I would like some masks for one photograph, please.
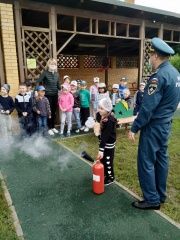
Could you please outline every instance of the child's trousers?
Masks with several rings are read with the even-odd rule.
[[[10,137],[12,133],[11,124],[11,115],[1,114],[0,115],[0,132],[2,133],[2,137],[6,138]]]
[[[104,152],[104,156],[101,160],[102,164],[103,162],[104,168],[104,176],[112,180],[114,180],[114,167],[113,162],[114,158],[115,146],[112,148],[105,148]]]
[[[68,126],[67,127],[67,132],[70,132],[72,127],[72,112],[62,112],[61,115],[61,122],[60,133],[62,134],[64,132],[65,122],[66,121]]]

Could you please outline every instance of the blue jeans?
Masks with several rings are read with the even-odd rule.
[[[46,134],[48,130],[47,121],[47,116],[45,116],[37,115],[38,130],[38,133],[42,135],[44,134],[45,135]],[[44,130],[43,132],[43,128],[44,126]]]
[[[80,114],[80,111],[79,113],[76,107],[75,109],[74,107],[73,112],[76,122],[78,130],[79,129],[81,128]]]

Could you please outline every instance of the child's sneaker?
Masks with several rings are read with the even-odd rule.
[[[84,130],[84,132],[88,132],[89,130],[90,129],[86,127]]]
[[[80,131],[80,129],[75,130],[76,133],[79,133]]]
[[[55,128],[54,128],[52,130],[54,133],[58,133],[58,130]]]
[[[72,134],[68,132],[66,135],[66,137],[70,137],[71,135]]]
[[[105,177],[104,182],[105,187],[106,186],[111,184],[114,183],[114,179],[112,179]]]
[[[49,131],[48,129],[48,134],[50,135],[54,135],[54,132],[50,129]]]
[[[64,135],[62,134],[60,134],[60,138],[64,138]]]
[[[83,126],[79,129],[82,130],[86,129],[85,128],[85,126]]]

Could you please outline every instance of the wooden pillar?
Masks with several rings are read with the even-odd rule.
[[[107,88],[108,86],[108,67],[105,71],[105,82]],[[106,57],[109,57],[109,47],[110,46],[106,45]]]
[[[3,54],[2,48],[1,35],[1,31],[0,33],[0,84],[4,84],[5,82],[4,65]]]
[[[163,39],[163,24],[161,24],[158,32],[158,36],[159,38]]]
[[[57,59],[57,49],[56,36],[57,20],[55,9],[55,7],[51,7],[50,18],[50,24],[51,24],[50,28],[52,32],[52,55],[54,59]]]
[[[137,87],[139,87],[139,84],[142,80],[143,74],[144,58],[144,49],[145,33],[145,23],[143,20],[140,28],[140,37],[141,41],[140,39],[139,55],[140,56],[139,59],[139,67],[138,82]]]
[[[18,92],[19,78],[17,62],[16,42],[15,37],[14,23],[13,6],[12,4],[8,4],[0,3],[0,20],[1,28],[2,40],[1,38],[2,44],[2,48],[4,60],[4,67],[6,79],[6,83],[10,85],[11,87],[11,96],[15,96]]]
[[[21,16],[20,11],[19,2],[16,2],[15,0],[14,4],[14,8],[15,22],[16,35],[17,43],[17,50],[18,62],[18,66],[19,72],[20,82],[24,82],[25,80],[24,69],[23,54],[22,45],[21,28]]]

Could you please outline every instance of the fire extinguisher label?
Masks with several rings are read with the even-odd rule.
[[[100,176],[98,175],[93,174],[93,181],[100,182]]]

